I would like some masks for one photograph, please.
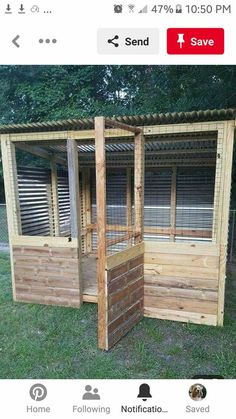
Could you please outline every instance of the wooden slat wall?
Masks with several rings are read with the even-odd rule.
[[[153,317],[164,319],[183,321],[188,321],[203,324],[216,325],[217,321],[218,279],[219,253],[219,247],[212,245],[184,243],[164,243],[166,244],[145,242],[144,265],[145,280],[144,293],[144,314],[149,317]]]
[[[13,258],[15,277],[15,283],[16,301],[63,306],[80,307],[80,291],[78,279],[79,275],[78,269],[79,265],[78,260],[78,252],[76,248],[50,247],[28,246],[13,246]]]
[[[141,244],[120,253],[120,260],[119,265],[107,269],[107,285],[106,283],[107,291],[107,345],[106,349],[110,349],[116,343],[137,324],[139,320],[143,317],[143,283],[144,279],[143,274],[143,245]],[[118,254],[108,257],[108,265],[113,266],[118,255]],[[136,257],[129,257],[131,251],[136,253]]]

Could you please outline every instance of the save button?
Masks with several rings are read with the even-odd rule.
[[[220,55],[224,54],[224,28],[169,28],[167,31],[167,50],[168,54],[180,55],[185,54],[205,54]]]

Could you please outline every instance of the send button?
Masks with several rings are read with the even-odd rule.
[[[158,46],[159,36],[158,29],[154,28],[125,29],[125,28],[111,29],[98,29],[98,54],[134,54],[138,55],[143,54],[158,54]]]

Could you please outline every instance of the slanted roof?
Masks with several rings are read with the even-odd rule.
[[[234,120],[236,117],[236,108],[229,108],[231,109],[209,110],[204,110],[188,112],[181,112],[165,113],[130,116],[115,116],[109,119],[117,120],[116,121],[136,126],[161,125],[168,124],[201,122],[208,121],[213,121]],[[76,130],[94,129],[94,118],[86,118],[84,119],[73,119],[54,121],[17,124],[0,125],[0,134],[15,133],[38,132]]]

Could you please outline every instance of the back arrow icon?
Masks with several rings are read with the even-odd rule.
[[[12,42],[18,49],[20,46],[18,42],[17,42],[20,37],[20,35],[17,35],[12,41]]]

